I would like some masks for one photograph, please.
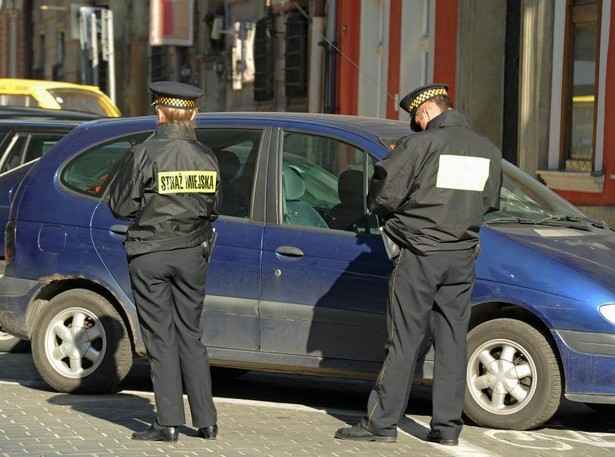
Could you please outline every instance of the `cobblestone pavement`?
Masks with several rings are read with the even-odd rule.
[[[136,364],[119,393],[112,395],[67,395],[50,390],[37,373],[30,354],[0,354],[0,457],[29,456],[37,457],[68,456],[159,456],[280,457],[284,456],[381,457],[409,456],[456,457],[515,457],[521,453],[526,457],[592,456],[607,457],[615,455],[615,424],[610,413],[598,415],[583,405],[569,404],[542,430],[535,432],[497,431],[466,425],[459,447],[440,446],[425,441],[429,420],[429,388],[413,388],[412,409],[399,426],[398,443],[361,443],[337,440],[332,437],[336,429],[359,420],[371,383],[333,380],[322,381],[298,376],[281,376],[249,373],[236,380],[214,377],[214,399],[218,409],[220,433],[216,441],[205,441],[197,437],[195,430],[188,426],[180,427],[180,440],[176,443],[154,443],[130,440],[132,432],[144,430],[154,418],[153,397],[146,364]],[[186,413],[189,418],[189,408],[186,400]]]
[[[161,443],[139,442],[130,439],[132,432],[146,429],[154,416],[152,391],[125,390],[113,395],[69,395],[51,391],[38,375],[29,354],[0,354],[0,456],[208,456],[367,456],[440,455],[431,444],[401,432],[397,443],[359,443],[336,440],[332,436],[336,429],[347,424],[355,424],[359,417],[359,412],[315,409],[299,405],[215,397],[218,410],[220,432],[217,441],[205,441],[198,438],[194,429],[187,426],[180,428],[180,437],[178,443]],[[186,400],[186,413],[189,418],[189,408]]]

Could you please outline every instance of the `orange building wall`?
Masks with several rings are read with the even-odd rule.
[[[391,0],[390,4],[389,27],[389,47],[387,79],[387,93],[392,94],[399,93],[400,83],[400,66],[401,30],[402,0]],[[387,97],[386,108],[386,118],[391,119],[399,119],[398,110],[394,99]],[[399,96],[403,97],[404,93]]]
[[[456,59],[458,19],[458,0],[449,0],[445,1],[436,1],[434,57],[434,82],[447,83],[449,86],[449,95],[453,101],[455,101],[456,63]]]
[[[360,2],[353,0],[339,0],[338,4],[337,45],[340,51],[338,58],[337,90],[338,110],[338,114],[357,114],[358,110],[358,87],[359,75],[357,67],[360,66],[359,58],[360,46],[360,21],[361,13]]]

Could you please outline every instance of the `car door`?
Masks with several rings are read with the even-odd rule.
[[[362,149],[339,139],[311,133],[290,130],[279,132],[273,145],[277,159],[269,163],[270,187],[266,195],[278,197],[269,199],[268,216],[263,242],[262,298],[259,309],[261,320],[260,348],[262,352],[280,354],[288,363],[335,371],[341,367],[361,369],[369,362],[379,362],[383,359],[386,334],[386,316],[387,284],[392,265],[386,256],[376,222],[366,216],[365,199],[368,179],[371,175],[373,159]]]
[[[218,237],[208,272],[204,317],[204,341],[209,348],[212,359],[225,360],[237,358],[228,350],[258,350],[258,301],[260,293],[260,251],[263,227],[262,204],[253,201],[252,197],[258,171],[258,155],[263,135],[263,129],[206,128],[197,130],[199,139],[212,145],[213,151],[221,157],[221,167],[227,167],[231,154],[237,155],[238,164],[232,179],[226,177],[223,189],[223,203],[220,217],[215,223]],[[98,254],[124,294],[132,301],[129,273],[124,250],[122,245],[129,222],[117,219],[112,215],[105,202],[101,200],[92,217],[92,238]],[[81,159],[83,171],[74,175],[91,174],[88,178],[78,177],[85,183],[93,179],[88,185],[100,192],[97,176],[108,176],[114,163],[129,149],[134,140],[126,138],[93,149]],[[231,188],[236,190],[237,198],[232,197]],[[110,162],[104,159],[110,157],[115,157]],[[224,198],[224,190],[230,198]]]
[[[17,188],[23,177],[27,172],[31,163],[38,159],[65,135],[69,131],[60,131],[56,129],[48,131],[12,130],[8,132],[0,132],[0,256],[4,256],[4,228],[8,220],[11,201]]]

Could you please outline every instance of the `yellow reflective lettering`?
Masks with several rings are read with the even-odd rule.
[[[200,193],[214,193],[217,174],[215,171],[200,171],[190,170],[188,171],[167,171],[158,173],[158,194],[195,192]]]

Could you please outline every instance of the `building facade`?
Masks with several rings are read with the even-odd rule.
[[[206,91],[202,111],[310,111],[408,119],[398,108],[398,100],[415,87],[432,81],[447,82],[456,105],[467,117],[471,126],[501,146],[505,158],[535,176],[590,215],[615,225],[615,131],[607,127],[615,122],[615,107],[607,102],[615,93],[615,32],[611,31],[615,16],[610,0],[133,0],[103,0],[72,3],[56,0],[0,0],[0,77],[27,77],[97,84],[113,96],[125,116],[151,114],[148,81],[170,79],[201,85]],[[112,12],[111,29],[106,11]]]

